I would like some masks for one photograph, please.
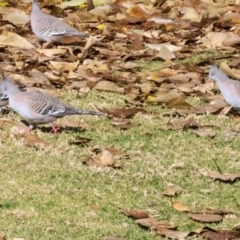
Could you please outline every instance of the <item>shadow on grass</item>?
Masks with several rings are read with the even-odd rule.
[[[82,133],[86,131],[86,129],[84,129],[81,127],[74,127],[68,126],[64,127],[60,126],[56,126],[58,129],[58,134],[60,134],[64,132],[65,133],[80,133],[80,132]],[[53,131],[51,126],[43,126],[37,125],[39,126],[34,126],[33,130],[34,129],[39,129],[44,133],[52,133],[53,135]],[[21,120],[22,123],[26,125],[26,127],[28,127],[28,123],[24,120]]]

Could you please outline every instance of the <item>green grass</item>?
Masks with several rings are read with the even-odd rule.
[[[176,62],[182,64],[188,64],[186,63],[194,64],[198,64],[204,61],[209,61],[210,58],[210,62],[214,60],[214,57],[221,57],[224,59],[225,57],[227,62],[228,61],[229,53],[222,51],[214,51],[208,52],[204,51],[200,51],[198,52],[197,52],[193,55],[191,52],[188,57],[187,55],[185,58],[179,60],[177,59],[172,59]],[[140,60],[136,62],[145,70],[154,71],[155,71],[159,70],[165,67],[171,66],[170,62],[166,61],[156,60]],[[236,56],[234,57],[239,57],[239,53],[237,50],[235,53],[230,55],[231,57]],[[217,60],[216,62],[222,61],[222,58],[221,60]]]
[[[82,121],[90,124],[91,129],[80,131],[66,131],[56,136],[49,132],[43,132],[39,129],[34,130],[40,137],[54,146],[49,149],[38,149],[24,147],[22,137],[13,137],[9,128],[3,128],[0,133],[1,139],[0,209],[1,215],[0,222],[1,230],[10,238],[17,237],[27,239],[82,239],[104,239],[108,236],[113,235],[128,239],[164,239],[153,232],[142,229],[131,219],[121,213],[120,208],[127,209],[143,209],[156,219],[172,221],[183,231],[193,230],[202,225],[189,219],[186,213],[182,213],[173,209],[171,202],[180,201],[194,210],[210,207],[216,209],[225,209],[235,213],[218,224],[209,224],[212,228],[221,229],[229,229],[239,222],[239,181],[229,184],[213,180],[205,175],[208,170],[218,171],[219,167],[223,173],[234,173],[239,171],[240,145],[239,137],[235,137],[230,141],[226,141],[224,129],[239,126],[237,118],[223,117],[208,115],[199,117],[202,124],[214,124],[222,126],[214,139],[197,137],[189,131],[177,131],[167,130],[165,124],[171,119],[163,114],[168,109],[163,109],[159,106],[149,106],[145,108],[160,114],[158,115],[144,114],[138,113],[133,119],[133,127],[128,130],[119,130],[111,125],[108,119],[100,117],[84,116],[67,117],[58,121],[58,123],[77,121]],[[126,159],[122,159],[123,169],[116,169],[108,167],[92,168],[81,163],[89,156],[91,147],[98,147],[103,148],[112,146],[130,156]],[[126,96],[110,93],[96,92],[92,91],[88,96],[79,100],[69,93],[65,100],[79,107],[90,109],[94,108],[93,102],[97,102],[98,107],[112,107],[122,105]],[[94,139],[86,147],[69,145],[69,141],[73,140],[78,136]],[[163,197],[162,192],[169,186],[174,186],[182,190],[180,194],[173,198]],[[20,121],[16,115],[10,113],[9,118]],[[152,207],[151,201],[158,203]],[[97,204],[98,209],[93,208],[93,204]]]

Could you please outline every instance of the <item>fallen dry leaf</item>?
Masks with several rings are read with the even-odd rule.
[[[86,160],[82,163],[89,165],[87,166],[93,166],[100,167],[109,166],[117,168],[121,168],[122,166],[122,164],[119,160],[119,155],[117,154],[112,153],[106,149],[102,149],[99,151],[101,152],[96,155],[93,155],[91,156]]]
[[[172,122],[168,122],[166,125],[168,129],[178,130],[182,129],[197,128],[202,127],[202,125],[197,122],[194,118],[188,118],[190,119],[182,120],[176,120]]]
[[[212,179],[224,181],[222,182],[233,182],[238,179],[240,178],[240,174],[222,174],[218,172],[212,171],[208,171],[208,176],[212,178]]]
[[[136,84],[135,86],[139,87],[140,88],[142,93],[147,94],[145,95],[149,94],[152,89],[152,85],[149,83],[144,83],[140,84]]]
[[[237,74],[239,73],[233,71],[227,64],[228,63],[222,62],[219,67],[219,69],[226,73],[227,75],[235,79],[240,79],[240,74]]]
[[[15,25],[19,25],[22,26],[26,24],[26,23],[30,21],[30,17],[23,11],[19,9],[10,7],[0,7],[0,13],[2,16],[1,20],[6,20],[10,22]]]
[[[8,127],[14,125],[14,122],[11,120],[3,118],[1,118],[0,121],[0,128]]]
[[[84,146],[88,143],[93,140],[93,139],[81,137],[79,136],[78,135],[74,141],[69,141],[69,144],[72,145],[80,145]]]
[[[177,51],[182,49],[182,47],[173,45],[169,43],[162,43],[158,44],[145,44],[146,46],[152,49],[159,51],[161,51],[162,48],[166,48],[170,51],[172,52],[173,51]]]
[[[109,70],[108,65],[103,62],[98,60],[94,60],[86,59],[85,61],[84,59],[83,65],[86,69],[90,69],[93,73],[97,74],[101,73],[105,73],[109,72]],[[111,82],[107,81],[102,81],[105,83],[102,83],[102,88],[103,86],[107,87],[111,87],[109,86]]]
[[[163,195],[173,197],[171,196],[176,196],[178,192],[178,189],[174,187],[170,187],[166,189],[162,192]]]
[[[174,209],[182,212],[189,212],[190,211],[189,207],[185,205],[180,202],[175,202],[172,204]]]
[[[51,58],[56,55],[61,55],[66,53],[67,51],[67,49],[34,49],[38,52],[41,53],[50,58]]]
[[[118,118],[129,118],[133,116],[138,112],[143,111],[140,109],[135,109],[137,108],[133,109],[121,108],[115,108],[110,110],[103,108],[105,109],[96,108],[101,112],[106,113]]]
[[[186,238],[189,234],[191,232],[184,232],[174,231],[170,229],[162,227],[158,227],[157,229],[157,233],[169,239],[177,239],[181,240]]]
[[[194,108],[191,104],[187,103],[183,97],[178,97],[173,99],[172,99],[168,102],[166,104],[167,107],[170,108],[185,109]]]
[[[26,134],[27,127],[24,123],[20,122],[15,122],[11,128],[10,132],[13,136],[17,136],[21,135],[20,136],[24,134],[25,132]]]
[[[160,83],[172,76],[177,75],[177,71],[173,69],[169,68],[164,68],[162,69],[151,73],[146,79],[154,81]]]
[[[188,216],[192,219],[196,221],[202,222],[206,222],[210,223],[219,222],[223,220],[223,216],[222,215],[214,214],[189,214]]]
[[[233,212],[225,210],[221,210],[209,208],[206,208],[206,209],[195,211],[191,211],[191,213],[200,214],[204,213],[205,214],[214,214],[223,215],[232,214]]]
[[[131,120],[125,119],[115,119],[114,121],[114,119],[110,121],[113,125],[122,130],[126,130],[132,127],[132,123]]]
[[[0,36],[0,45],[7,46],[18,47],[16,48],[27,49],[34,48],[34,46],[24,38],[17,34],[9,31],[4,31]]]
[[[167,103],[174,99],[181,97],[181,95],[178,91],[174,90],[169,90],[171,91],[160,91],[156,93],[153,95],[149,95],[146,100],[146,102],[151,103]]]
[[[122,93],[124,92],[124,88],[122,87],[120,87],[115,83],[108,81],[101,81],[99,82],[98,82],[94,88],[97,90],[108,91],[113,92]]]
[[[240,238],[240,233],[238,232],[231,231],[227,230],[216,230],[205,226],[205,227],[202,228],[196,231],[197,232],[200,234],[197,234],[201,237],[211,240],[236,240]]]
[[[142,219],[138,219],[137,218],[136,223],[143,227],[150,228],[151,230],[155,230],[159,227],[162,227],[170,229],[174,229],[177,227],[171,222],[170,222],[162,220],[158,220],[151,218],[140,218]]]
[[[73,62],[72,63],[64,62],[49,61],[53,68],[59,71],[72,71],[76,70],[79,64],[79,61]]]
[[[122,209],[122,211],[126,216],[131,217],[135,219],[138,219],[149,218],[149,215],[145,212],[141,210],[128,210]]]
[[[239,43],[240,41],[240,37],[237,35],[231,32],[210,32],[205,35],[207,36],[202,37],[200,40],[206,47],[211,48],[215,48],[223,46],[231,46]]]
[[[29,147],[46,148],[47,148],[52,145],[51,144],[47,142],[42,139],[37,135],[35,134],[28,133],[24,135],[24,142],[25,146]]]
[[[191,132],[194,133],[200,137],[208,137],[212,138],[216,136],[216,134],[213,130],[209,129],[200,128],[202,129],[194,130],[192,128]]]
[[[113,147],[108,147],[110,148],[106,148],[104,149],[110,152],[110,153],[116,156],[116,155],[119,156],[123,156],[122,152],[119,150]]]

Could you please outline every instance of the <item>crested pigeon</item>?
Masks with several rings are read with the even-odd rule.
[[[72,27],[67,23],[53,16],[46,14],[41,11],[39,6],[37,0],[33,0],[32,4],[31,19],[31,24],[32,30],[36,36],[40,38],[41,40],[49,42],[58,42],[65,36],[79,36],[85,38],[89,37],[89,35],[79,31]]]
[[[23,92],[15,85],[5,77],[3,75],[2,86],[2,93],[9,98],[9,106],[23,118],[27,123],[28,121],[29,126],[27,130],[30,132],[34,125],[50,123],[53,131],[56,135],[58,130],[53,123],[57,118],[63,117],[69,115],[93,115],[106,116],[104,113],[98,112],[83,110],[78,109],[70,105],[60,101],[59,99],[45,93],[39,92]]]
[[[240,112],[240,81],[235,80],[231,79],[222,71],[214,64],[211,67],[208,77],[209,78],[215,80],[226,102],[234,108],[239,112]]]

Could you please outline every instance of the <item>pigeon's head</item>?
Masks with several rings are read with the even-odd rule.
[[[221,70],[213,63],[210,69],[208,77],[209,78],[217,82],[224,81],[228,79],[229,79],[227,75]]]
[[[213,63],[210,69],[208,77],[210,79],[217,81],[216,76],[217,78],[218,71],[220,71],[217,66]]]
[[[17,86],[16,86],[3,75],[2,76],[2,94],[6,96],[10,96],[8,95],[12,93],[18,92],[20,91]]]

